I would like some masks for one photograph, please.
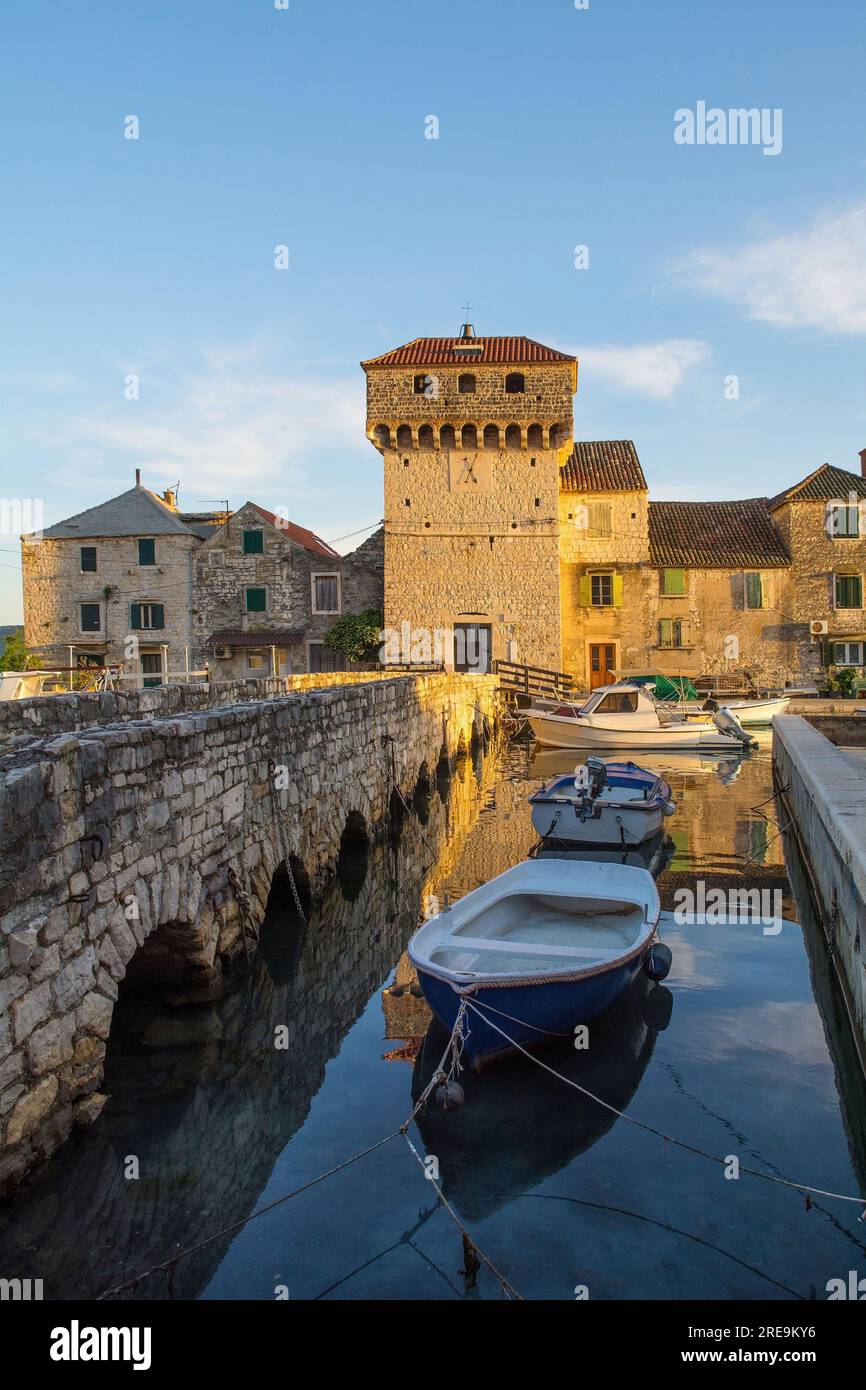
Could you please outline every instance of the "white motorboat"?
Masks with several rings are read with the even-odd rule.
[[[790,695],[778,697],[769,697],[725,702],[724,706],[737,720],[743,728],[769,726],[775,716],[785,714],[791,699]],[[718,707],[715,701],[708,701],[704,707],[705,711]]]
[[[626,849],[643,843],[659,833],[666,817],[675,809],[669,785],[663,778],[632,763],[610,762],[591,756],[571,774],[562,774],[545,783],[529,797],[533,826],[543,841]]]
[[[624,682],[598,688],[584,705],[562,704],[552,710],[528,709],[526,716],[538,741],[546,746],[576,748],[607,747],[645,749],[669,748],[726,751],[751,746],[755,742],[723,705],[706,722],[688,718],[675,707],[660,702],[641,684]]]

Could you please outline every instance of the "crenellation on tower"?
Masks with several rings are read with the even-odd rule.
[[[462,668],[503,659],[521,660],[558,669],[561,650],[558,541],[560,467],[572,449],[577,363],[573,357],[524,337],[476,337],[472,325],[465,322],[458,338],[421,338],[362,364],[367,378],[367,436],[383,456],[385,483],[385,619],[387,628],[436,629],[446,665]],[[478,643],[478,662],[466,661],[466,644]]]

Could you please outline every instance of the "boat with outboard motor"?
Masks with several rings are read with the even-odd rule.
[[[551,710],[532,707],[525,714],[538,742],[546,746],[576,748],[604,746],[622,748],[688,748],[723,751],[752,746],[756,743],[724,705],[705,720],[690,719],[676,709],[661,702],[641,683],[624,682],[597,688],[582,706],[564,703]]]
[[[648,771],[631,762],[605,762],[602,758],[591,756],[572,773],[561,774],[546,782],[529,797],[533,826],[544,842],[552,840],[592,846],[623,849],[640,844],[658,834],[665,820],[675,809],[670,786],[660,774]]]

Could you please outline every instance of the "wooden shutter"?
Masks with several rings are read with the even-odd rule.
[[[659,645],[663,647],[671,646],[672,641],[672,619],[663,619],[659,621]]]
[[[745,576],[746,594],[746,607],[755,609],[763,607],[762,582],[762,578],[760,573],[754,572],[747,572]]]
[[[133,603],[131,606],[131,628],[134,630],[141,630],[141,603]]]
[[[151,604],[151,625],[153,629],[164,629],[165,624],[164,619],[164,604]]]
[[[580,606],[585,607],[591,606],[591,576],[585,575],[580,577],[579,586],[579,602]]]
[[[664,570],[663,593],[667,595],[683,595],[685,592],[684,569],[680,568],[667,568]]]
[[[623,605],[623,575],[614,574],[612,577],[612,606],[619,607]]]

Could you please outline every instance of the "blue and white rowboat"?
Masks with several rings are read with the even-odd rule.
[[[464,1054],[475,1072],[519,1045],[526,1047],[566,1035],[600,1015],[624,992],[651,953],[661,908],[655,882],[645,869],[619,864],[547,859],[525,861],[486,883],[423,924],[409,943],[408,953],[429,1006],[449,1032],[453,1028],[462,1000],[467,999]]]
[[[534,829],[545,840],[555,840],[596,847],[628,849],[653,837],[661,830],[666,817],[675,809],[669,784],[657,773],[646,770],[630,762],[606,762],[591,756],[574,774],[564,774],[545,782],[529,799]]]

